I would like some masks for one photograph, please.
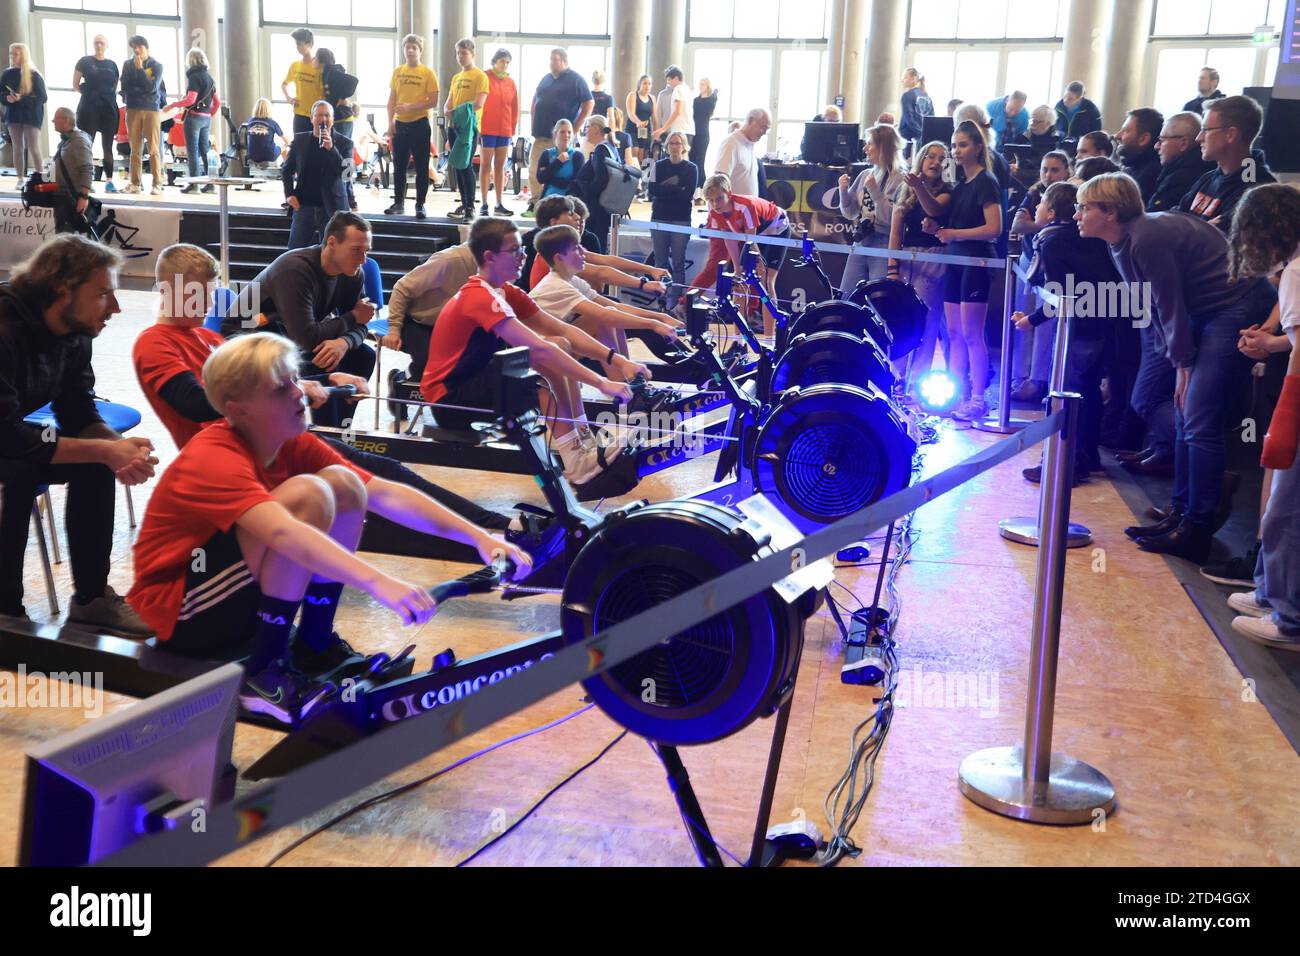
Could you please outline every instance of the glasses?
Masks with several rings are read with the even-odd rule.
[[[1165,136],[1161,135],[1163,136],[1158,137],[1158,141],[1162,142],[1172,140],[1182,140],[1188,138],[1186,135],[1173,135]]]
[[[1202,127],[1201,132],[1202,135],[1210,132],[1229,129],[1234,127],[1224,125],[1226,126],[1210,127]]]
[[[1086,212],[1089,207],[1095,207],[1100,209],[1104,209],[1104,204],[1093,202],[1087,202],[1083,203],[1079,203],[1074,206],[1075,212],[1081,214]]]

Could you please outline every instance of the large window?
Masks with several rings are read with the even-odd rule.
[[[283,24],[295,26],[329,26],[395,29],[397,24],[395,0],[262,0],[262,19],[264,23]]]
[[[391,73],[399,61],[396,33],[360,35],[354,31],[334,33],[313,29],[316,49],[325,48],[334,53],[337,62],[360,79],[354,99],[358,116],[375,115],[376,132],[382,135],[387,125],[386,109]],[[269,83],[266,94],[272,101],[272,115],[287,133],[292,128],[293,106],[284,101],[280,86],[293,62],[300,59],[290,31],[268,31]],[[366,69],[358,68],[365,63]]]
[[[485,62],[499,47],[508,50],[512,56],[510,72],[518,89],[522,114],[519,129],[519,135],[532,136],[531,103],[538,84],[550,71],[550,52],[557,45],[563,44],[569,56],[569,67],[583,77],[591,87],[593,72],[597,70],[607,74],[609,67],[609,47],[604,44],[568,42],[565,38],[556,38],[556,43],[522,42],[521,38],[503,40],[499,37],[479,38],[480,66],[490,66]],[[616,91],[609,91],[614,94],[615,103],[622,111],[623,101]],[[549,131],[543,135],[550,137]]]
[[[39,10],[45,8],[63,10],[83,11],[89,13],[114,13],[141,16],[180,17],[178,0],[37,0],[32,9]]]
[[[1042,39],[1063,37],[1070,0],[912,0],[908,34],[913,39]],[[1079,2],[1099,2],[1099,0],[1079,0]]]
[[[561,37],[577,36],[592,37],[605,37],[609,35],[609,0],[477,0],[475,14],[475,34],[499,37],[522,34]]]
[[[1285,0],[1157,0],[1152,37],[1185,36],[1251,36],[1261,25],[1279,26],[1285,10]]]
[[[1013,90],[1020,90],[1028,94],[1028,108],[1055,104],[1063,87],[1064,54],[1059,48],[1024,48],[978,47],[958,50],[920,45],[915,46],[911,63],[926,77],[926,88],[939,114],[943,116],[947,103],[953,98],[985,106],[988,102]]]
[[[825,39],[827,35],[828,0],[689,0],[688,35],[693,40],[742,39]]]

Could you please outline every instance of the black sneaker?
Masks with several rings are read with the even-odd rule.
[[[489,206],[486,202],[481,205],[479,212],[479,216],[488,216],[490,213]]]
[[[511,209],[500,204],[495,205],[495,215],[509,217],[513,217],[516,213]],[[483,214],[487,215],[487,208],[484,204]]]
[[[517,504],[518,517],[523,525],[522,530],[518,531],[507,529],[504,536],[508,542],[521,548],[534,558],[533,567],[538,568],[548,560],[564,543],[564,528],[554,515],[529,505]]]
[[[422,220],[427,218],[427,214],[425,206],[422,204],[417,204],[415,207],[415,219]]]
[[[302,637],[297,637],[292,644],[291,655],[292,667],[311,678],[323,678],[331,676],[341,669],[351,666],[358,667],[369,658],[355,649],[337,634],[333,632],[331,642],[324,651],[315,651]]]
[[[1200,570],[1201,575],[1207,579],[1218,584],[1233,586],[1255,587],[1254,576],[1261,544],[1257,541],[1245,556],[1235,556],[1222,563],[1204,566]]]
[[[1042,476],[1042,465],[1034,466],[1022,470],[1022,476],[1028,481],[1035,484],[1040,484]],[[1090,476],[1086,468],[1080,468],[1075,471],[1072,481],[1072,487],[1076,487],[1088,481]]]
[[[384,214],[389,215],[405,215],[405,204],[403,200],[402,202],[396,202],[384,210]]]
[[[240,704],[246,712],[265,715],[280,723],[291,726],[310,715],[312,710],[335,690],[334,684],[311,684],[305,675],[282,660],[274,661],[259,673],[246,677],[239,693]]]

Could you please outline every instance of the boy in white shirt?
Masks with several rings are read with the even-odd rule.
[[[541,230],[534,240],[537,253],[552,270],[531,290],[531,296],[544,312],[572,324],[607,346],[627,355],[626,329],[642,329],[652,331],[671,341],[676,341],[678,330],[683,327],[677,318],[612,300],[595,292],[591,285],[579,276],[586,262],[578,231],[569,225],[554,225]]]

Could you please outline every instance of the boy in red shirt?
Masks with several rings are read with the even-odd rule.
[[[134,551],[136,581],[127,599],[171,651],[196,656],[230,658],[248,652],[241,701],[245,708],[293,724],[312,690],[288,660],[292,624],[303,606],[297,638],[307,644],[315,666],[326,670],[356,655],[333,631],[334,613],[344,584],[362,589],[409,624],[424,623],[438,610],[426,588],[390,577],[354,555],[368,510],[419,532],[442,535],[475,547],[486,562],[503,553],[526,574],[531,560],[516,547],[477,528],[413,488],[380,478],[349,462],[315,436],[308,434],[305,395],[298,381],[298,349],[289,339],[260,332],[218,346],[202,365],[204,397],[225,417],[192,435],[151,496]]]
[[[529,296],[512,283],[519,277],[523,254],[517,227],[507,218],[479,218],[471,229],[468,245],[480,269],[444,307],[433,330],[421,391],[426,402],[469,408],[490,407],[494,389],[489,370],[493,354],[508,347],[528,347],[531,364],[550,384],[538,397],[569,480],[580,486],[597,476],[607,465],[606,451],[589,436],[579,385],[588,384],[617,401],[628,402],[632,393],[625,383],[640,373],[649,379],[648,370],[600,343],[582,331],[541,311]],[[435,408],[437,421],[451,428],[467,428],[475,415],[448,408]],[[574,355],[599,360],[611,378],[603,377],[575,360]]]

